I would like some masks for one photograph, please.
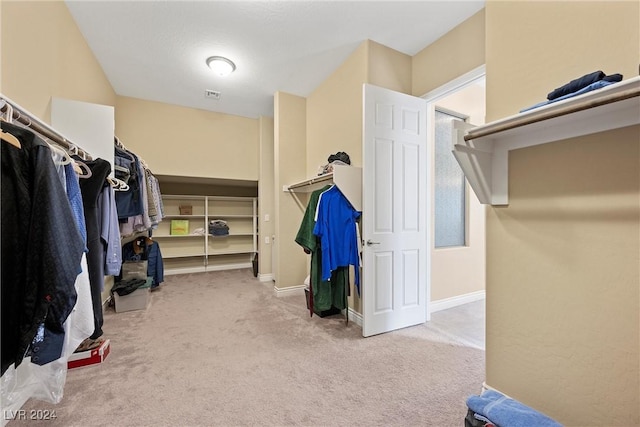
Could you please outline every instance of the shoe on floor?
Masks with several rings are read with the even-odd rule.
[[[75,353],[77,353],[91,350],[99,347],[104,343],[104,339],[100,337],[100,338],[95,339],[87,338],[82,342],[74,352]]]

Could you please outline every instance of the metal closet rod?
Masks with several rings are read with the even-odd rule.
[[[77,149],[77,154],[86,160],[93,160],[91,155],[47,124],[19,105],[4,95],[0,93],[0,111],[7,114],[10,106],[13,110],[11,120],[16,121],[32,129],[41,135],[65,149],[66,151],[75,153]]]

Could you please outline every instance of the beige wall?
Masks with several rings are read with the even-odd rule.
[[[402,93],[410,94],[412,87],[412,57],[383,45],[372,41],[368,41],[369,52],[368,67],[368,83]]]
[[[52,97],[57,97],[98,104],[115,106],[116,95],[97,61],[85,41],[64,3],[60,1],[42,2],[33,2],[1,1],[0,5],[1,25],[1,82],[0,91],[12,100],[46,123],[50,123]],[[102,295],[102,301],[107,301],[114,277],[108,275],[105,279],[105,290]]]
[[[307,176],[301,179],[312,177],[317,174],[318,166],[325,165],[329,155],[340,151],[348,153],[353,166],[362,167],[362,88],[364,83],[368,81],[368,75],[371,41],[365,41],[355,50],[343,64],[307,98]],[[353,290],[349,299],[349,306],[357,312],[361,312],[360,301]],[[300,208],[302,214],[307,202]]]
[[[558,2],[526,1],[488,1],[486,9],[487,49],[487,91],[492,94],[487,100],[487,122],[515,114],[521,109],[545,100],[547,93],[573,79],[596,70],[602,70],[607,74],[622,73],[626,79],[637,75],[640,62],[639,6],[637,1],[572,1]]]
[[[306,174],[300,180],[316,176],[318,167],[327,164],[327,158],[332,154],[341,151],[349,154],[352,166],[362,166],[362,84],[367,81],[368,42],[364,42],[354,51],[344,63],[307,98],[307,123]]]
[[[284,186],[306,179],[306,168],[304,162],[300,160],[305,158],[306,146],[306,99],[282,92],[277,92],[274,97],[274,173],[275,230],[276,238],[274,249],[274,273],[276,281],[275,286],[279,289],[302,285],[307,274],[308,258],[300,246],[295,243],[295,238],[303,216],[303,207],[307,201],[305,196],[299,193],[294,196],[282,190]]]
[[[474,297],[482,297],[478,292],[485,290],[486,264],[486,238],[485,227],[486,207],[480,203],[467,183],[467,204],[466,245],[461,247],[434,248],[431,257],[431,302],[435,303],[452,298],[475,293]],[[436,101],[436,106],[469,116],[468,122],[477,125],[484,124],[485,108],[485,94],[484,85],[480,83],[467,86]],[[429,150],[429,156],[433,158],[434,150]],[[435,222],[431,227],[433,234],[435,229]],[[432,168],[435,177],[435,164]],[[446,304],[440,307],[449,307]]]
[[[64,2],[60,1],[37,2],[4,1],[0,3],[1,19],[1,92],[45,122],[50,123],[51,105],[51,97],[57,97],[92,103],[115,106],[116,95],[98,63],[71,16]]]
[[[364,82],[406,93],[411,92],[411,57],[372,41],[368,40],[360,45],[338,69],[307,98],[307,175],[303,179],[316,175],[318,166],[326,164],[329,155],[341,151],[348,153],[353,166],[362,166],[362,124],[363,106],[362,89]],[[349,299],[349,306],[357,312],[361,312],[361,302],[353,290]],[[302,213],[305,205],[300,208]]]
[[[485,13],[483,9],[433,43],[426,47],[412,58],[412,95],[421,96],[478,67],[485,63]]]
[[[334,73],[315,89],[307,99],[307,175],[312,178],[317,172],[318,166],[325,165],[330,154],[341,151],[349,153],[352,166],[362,166],[362,85],[368,83],[409,94],[411,90],[411,57],[375,42],[368,40],[360,45]]]
[[[487,383],[492,386],[544,412],[568,426],[627,426],[639,424],[640,391],[639,352],[640,318],[640,252],[639,225],[640,127],[634,127],[513,151],[509,161],[509,207],[489,207],[487,221]],[[638,75],[639,43],[639,2],[488,2],[486,7],[487,29],[487,118],[492,120],[516,113],[521,108],[543,100],[548,92],[575,77],[600,69],[608,73],[621,72],[628,78]]]
[[[415,96],[422,96],[485,64],[485,13],[483,9],[459,25],[412,57],[412,84],[411,93]],[[468,238],[468,246],[463,248],[454,248],[434,249],[431,258],[431,301],[436,302],[463,295],[481,291],[485,288],[485,209],[477,200],[474,194],[469,189]],[[485,96],[481,87],[465,88],[465,96],[453,94],[446,99],[438,100],[438,105],[470,116],[472,124],[483,124],[485,112]]]
[[[192,177],[235,179],[257,181],[259,176],[259,125],[258,120],[127,97],[118,96],[116,108],[116,133],[126,147],[142,157],[156,174]]]
[[[269,278],[272,274],[272,236],[275,235],[275,213],[274,198],[275,190],[274,179],[275,175],[274,168],[274,119],[266,117],[260,117],[259,121],[260,127],[260,171],[258,189],[259,204],[258,208],[259,212],[259,271],[262,280],[265,277]],[[265,243],[265,237],[269,238],[270,243]],[[269,220],[265,220],[268,214]]]
[[[176,182],[176,177],[172,176],[156,176],[159,182],[161,193],[167,195],[189,195],[204,196],[202,195],[215,196],[246,197],[258,197],[257,185],[235,186],[227,184],[207,184],[205,180],[199,178],[193,180],[197,182]]]

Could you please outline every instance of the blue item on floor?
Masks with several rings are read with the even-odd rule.
[[[467,399],[467,406],[474,412],[488,419],[493,423],[501,427],[562,427],[562,425],[545,415],[517,401],[507,397],[500,393],[492,390],[487,390],[479,396],[472,396]]]

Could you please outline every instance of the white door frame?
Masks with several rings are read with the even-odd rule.
[[[486,67],[484,64],[476,68],[427,93],[421,97],[427,102],[427,118],[428,178],[429,235],[433,236],[435,231],[434,218],[435,207],[434,202],[435,195],[433,186],[435,181],[435,166],[434,162],[435,138],[435,115],[436,105],[439,100],[467,86],[472,84],[477,80],[486,76]],[[429,278],[427,288],[427,321],[431,321],[431,278]],[[428,247],[429,258],[427,262],[429,272],[431,272],[431,260],[433,248],[433,239],[431,239]]]

